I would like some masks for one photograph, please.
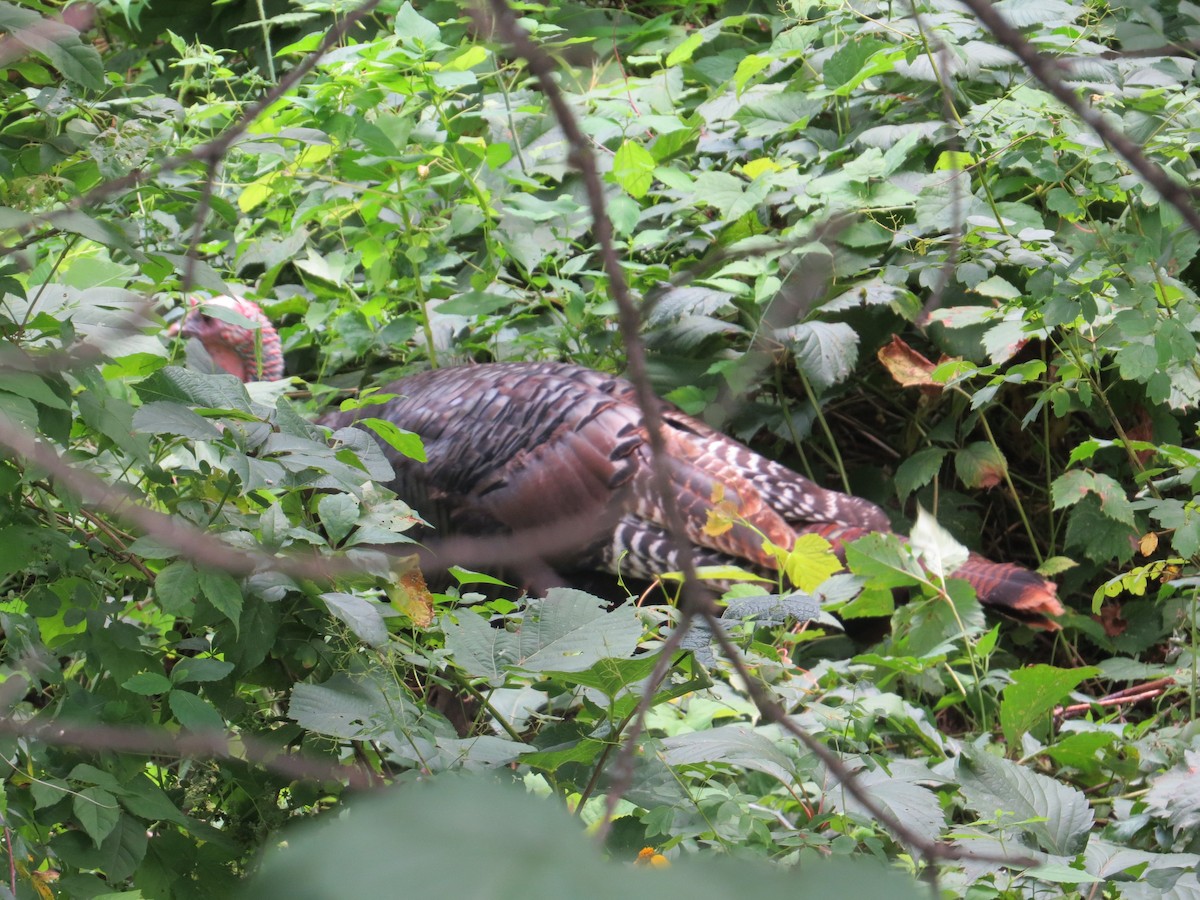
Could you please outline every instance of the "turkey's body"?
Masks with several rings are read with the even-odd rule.
[[[323,417],[321,423],[341,428],[364,414],[380,417],[421,436],[428,460],[424,464],[388,451],[397,475],[391,487],[443,533],[483,535],[526,531],[551,547],[542,555],[536,545],[529,550],[552,565],[617,572],[647,578],[678,566],[666,530],[665,516],[653,490],[649,442],[630,384],[623,379],[562,363],[509,363],[434,370],[408,377],[383,389],[398,396],[381,407]],[[856,497],[828,492],[663,403],[662,408],[672,488],[683,513],[687,535],[705,563],[744,561],[770,567],[760,536],[743,523],[713,537],[703,531],[717,485],[742,519],[783,547],[795,539],[794,523],[844,524],[870,531],[889,530],[888,519],[878,507]]]
[[[422,437],[428,462],[420,463],[387,450],[398,476],[391,486],[443,534],[484,536],[514,534],[524,539],[506,551],[519,570],[522,556],[559,570],[596,569],[644,579],[680,568],[653,483],[649,441],[631,384],[623,379],[563,363],[509,363],[431,370],[388,385],[383,392],[398,395],[383,405],[324,417],[321,423],[340,428],[365,415],[383,418]],[[788,549],[800,533],[817,532],[839,544],[867,533],[891,530],[888,518],[879,507],[863,499],[825,489],[662,402],[663,434],[673,497],[680,510],[694,559],[701,565],[740,564],[762,571],[775,568],[775,558],[763,549],[763,537]],[[993,563],[974,554],[959,574],[975,585],[981,600],[1034,620],[1062,612],[1052,584],[1020,566]],[[708,514],[719,498],[734,514],[734,524],[726,530],[707,528]]]
[[[654,488],[649,439],[630,382],[574,365],[558,363],[509,363],[434,370],[405,378],[383,389],[396,397],[379,406],[325,416],[321,423],[342,428],[367,415],[385,419],[422,437],[428,462],[416,462],[383,446],[397,473],[391,486],[435,527],[440,538],[458,535],[489,537],[489,546],[503,545],[502,560],[515,569],[597,569],[644,579],[682,568],[667,530],[663,504]],[[879,507],[862,499],[826,490],[665,403],[660,404],[672,502],[678,506],[694,559],[701,565],[735,563],[766,571],[776,568],[775,557],[763,549],[763,537],[788,550],[801,533],[818,532],[837,546],[865,534],[891,530],[888,518]],[[279,336],[257,306],[241,297],[218,297],[206,302],[192,302],[179,334],[199,340],[217,365],[245,380],[282,377],[283,359]],[[972,555],[955,573],[973,585],[981,601],[1047,628],[1058,627],[1049,617],[1063,613],[1055,585],[1025,568]],[[706,527],[717,500],[731,515],[731,528]]]

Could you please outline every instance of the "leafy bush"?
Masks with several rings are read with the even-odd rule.
[[[4,241],[0,461],[6,847],[13,896],[229,896],[277,827],[338,806],[344,791],[461,768],[506,773],[607,833],[607,853],[630,863],[648,845],[679,866],[711,851],[808,867],[817,856],[878,857],[917,875],[936,865],[944,890],[1007,898],[1091,884],[1113,897],[1195,893],[1197,620],[1196,407],[1196,236],[1177,207],[1048,93],[959,5],[827,7],[685,3],[619,10],[564,3],[537,8],[522,22],[559,62],[558,78],[600,162],[624,273],[639,300],[654,387],[683,408],[796,467],[883,503],[899,524],[923,507],[976,548],[1057,575],[1073,608],[1054,637],[987,622],[969,589],[928,576],[899,542],[873,536],[850,550],[855,574],[807,584],[823,554],[798,559],[774,594],[740,583],[729,600],[750,622],[733,628],[746,661],[796,723],[832,749],[879,805],[930,846],[888,830],[838,781],[842,773],[757,707],[703,632],[651,682],[677,611],[567,590],[533,599],[475,572],[431,593],[410,557],[419,511],[383,490],[390,468],[372,438],[313,425],[317,410],[411,370],[472,360],[560,359],[617,371],[626,358],[589,208],[560,124],[523,66],[453,3],[385,3],[356,21],[340,3],[222,4],[195,21],[136,2],[99,5],[81,34],[39,7],[0,4],[12,54],[0,87],[0,240]],[[1196,180],[1193,64],[1194,10],[1001,0],[997,7],[1091,104],[1180,185]],[[281,328],[293,381],[245,387],[163,333],[193,291],[255,296]],[[481,830],[462,832],[457,853],[535,801],[460,786],[443,789],[454,809],[486,792]],[[890,616],[882,640],[854,642],[828,622],[791,630],[775,620],[815,612],[812,595],[847,621]],[[313,838],[345,853],[388,816],[416,808],[404,795]],[[598,866],[562,824],[558,877]],[[259,109],[251,101],[311,60],[317,65]],[[980,854],[969,861],[933,852],[943,839]],[[328,53],[316,53],[331,24],[345,29]],[[294,867],[282,852],[262,884]],[[914,602],[894,609],[893,588],[910,588]],[[602,868],[614,886],[639,882]]]

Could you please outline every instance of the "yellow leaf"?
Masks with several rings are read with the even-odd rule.
[[[843,568],[842,564],[833,551],[831,544],[819,535],[808,534],[800,536],[784,561],[784,572],[795,587],[803,591],[812,591],[829,577]]]
[[[293,165],[294,169],[309,167],[325,160],[331,156],[333,148],[330,144],[317,143],[307,145],[298,155]]]
[[[729,516],[719,509],[709,509],[707,512],[707,520],[702,529],[703,533],[711,537],[716,537],[727,532],[732,528],[733,524]]]
[[[752,180],[757,178],[764,173],[771,173],[781,171],[782,167],[770,158],[764,157],[751,161],[742,166],[742,171]]]
[[[700,32],[694,32],[669,53],[666,62],[668,68],[690,61],[695,51],[704,42],[704,34]]]
[[[443,71],[466,71],[486,61],[490,52],[481,45],[472,44],[442,66]]]
[[[697,567],[696,574],[699,580],[762,582],[769,582],[770,580],[741,567],[730,565],[722,566],[703,566]],[[675,571],[661,574],[660,578],[665,581],[682,581],[682,572]]]
[[[1159,541],[1157,533],[1153,532],[1148,532],[1139,539],[1138,545],[1140,554],[1144,556],[1150,556],[1156,551]]]
[[[243,212],[249,212],[272,196],[271,183],[278,178],[278,173],[270,173],[246,186],[239,195],[237,201],[239,209]]]
[[[393,608],[406,616],[418,627],[427,627],[433,620],[433,599],[419,567],[413,565],[401,574],[387,587],[386,592]]]

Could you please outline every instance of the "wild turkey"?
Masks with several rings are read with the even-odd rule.
[[[624,379],[566,363],[497,363],[428,371],[399,380],[382,390],[397,397],[365,411],[326,415],[320,423],[340,428],[367,414],[387,420],[422,437],[429,462],[419,463],[385,449],[398,475],[391,486],[443,534],[485,536],[517,533],[537,546],[536,556],[547,566],[602,570],[645,579],[679,567],[652,484],[648,441],[632,385]],[[767,571],[777,564],[763,549],[760,533],[779,546],[790,547],[798,535],[815,531],[838,545],[868,533],[891,531],[886,513],[869,501],[822,488],[663,402],[661,407],[672,484],[698,566],[740,562]],[[280,378],[283,370],[278,334],[258,307],[246,300],[220,297],[190,310],[180,334],[200,340],[215,364],[244,380]],[[1043,628],[1058,628],[1050,617],[1063,613],[1054,584],[1020,566],[993,562],[974,554],[955,574],[972,584],[982,602]],[[705,529],[716,489],[733,502],[743,522],[716,536]],[[234,322],[239,319],[256,325],[256,332]]]

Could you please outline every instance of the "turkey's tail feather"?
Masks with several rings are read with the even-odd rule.
[[[1059,630],[1061,626],[1052,618],[1063,615],[1064,609],[1057,596],[1057,585],[1025,567],[1011,563],[996,563],[972,552],[968,558],[951,576],[965,580],[973,587],[980,602],[1036,628],[1044,630]],[[838,525],[812,525],[800,529],[798,533],[812,533],[820,535],[830,542],[844,562],[844,543],[856,540],[872,532],[857,527]]]
[[[973,553],[954,573],[954,577],[961,577],[972,585],[981,601],[998,608],[1034,627],[1049,630],[1058,630],[1061,626],[1050,617],[1064,614],[1064,608],[1057,596],[1057,585],[1028,569],[1012,563],[997,563]]]

